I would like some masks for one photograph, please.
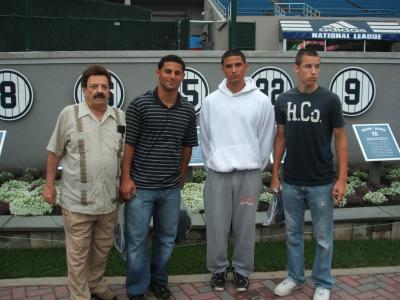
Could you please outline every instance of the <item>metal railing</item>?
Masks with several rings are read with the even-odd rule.
[[[305,3],[275,3],[274,6],[274,15],[277,16],[309,16],[318,17],[321,15],[320,11]]]
[[[209,0],[214,6],[217,10],[224,18],[228,18],[229,16],[229,7],[225,7],[225,5],[219,0]]]

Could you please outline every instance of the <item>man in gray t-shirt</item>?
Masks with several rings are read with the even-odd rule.
[[[341,106],[338,96],[326,89],[319,86],[317,82],[320,71],[320,58],[317,52],[311,49],[302,49],[297,54],[294,69],[298,79],[297,87],[280,95],[275,106],[275,112],[277,124],[277,133],[274,145],[274,153],[275,157],[272,175],[271,188],[280,189],[279,171],[281,159],[286,149],[283,171],[282,194],[285,215],[288,253],[288,278],[284,280],[275,288],[274,293],[279,296],[286,296],[306,282],[304,271],[304,213],[307,207],[310,209],[316,242],[313,268],[311,277],[315,288],[314,300],[328,300],[333,286],[333,279],[331,273],[332,247],[333,241],[333,206],[343,200],[347,178],[347,143]],[[339,173],[336,182],[334,178],[331,145],[332,134],[334,136]]]

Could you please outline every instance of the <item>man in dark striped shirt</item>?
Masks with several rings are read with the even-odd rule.
[[[134,99],[128,107],[126,117],[127,128],[125,149],[121,172],[121,182],[120,191],[123,198],[127,199],[125,215],[126,219],[126,234],[128,269],[126,281],[127,292],[130,299],[143,299],[148,287],[152,290],[157,298],[166,299],[170,297],[171,293],[167,287],[168,283],[167,264],[172,252],[177,231],[181,198],[180,191],[184,184],[185,173],[189,163],[193,146],[197,146],[196,116],[193,105],[181,97],[178,90],[185,73],[185,64],[180,57],[173,55],[168,55],[160,59],[157,70],[158,84],[156,89]],[[147,253],[147,239],[151,217],[153,217],[153,226],[154,232],[151,259],[150,263]]]

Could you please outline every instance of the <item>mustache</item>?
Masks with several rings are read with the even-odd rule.
[[[95,99],[99,98],[103,98],[104,99],[105,98],[105,94],[101,93],[97,93],[92,97]]]

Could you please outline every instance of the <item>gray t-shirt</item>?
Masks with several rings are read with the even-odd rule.
[[[284,172],[283,181],[289,184],[309,186],[313,186],[329,184],[333,181],[333,169],[331,144],[333,129],[343,127],[345,123],[343,118],[341,105],[339,97],[327,89],[319,86],[318,89],[311,93],[302,93],[296,88],[286,92],[279,96],[275,105],[276,122],[285,126],[286,155],[284,162]]]

